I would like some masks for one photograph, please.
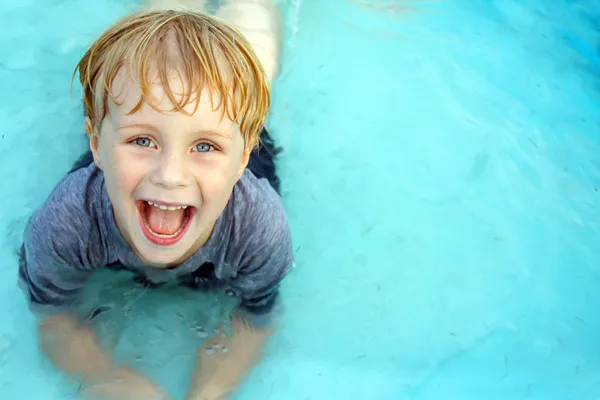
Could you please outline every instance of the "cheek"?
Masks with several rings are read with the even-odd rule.
[[[136,188],[137,180],[131,175],[129,171],[126,173],[117,173],[115,177],[115,183],[119,190],[125,194],[131,192]]]
[[[110,180],[113,182],[112,186],[116,187],[121,192],[125,192],[124,194],[132,191],[137,185],[141,178],[143,169],[140,164],[140,160],[133,158],[125,152],[121,151],[115,150],[110,158],[110,162],[105,164],[105,174],[110,176]]]
[[[236,175],[237,170],[232,166],[230,162],[222,162],[213,164],[210,168],[203,168],[202,171],[197,174],[197,178],[203,197],[205,201],[218,201],[227,200],[236,181],[237,176]]]

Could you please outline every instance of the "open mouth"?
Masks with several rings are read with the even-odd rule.
[[[192,206],[179,204],[171,204],[140,200],[136,204],[140,226],[145,236],[151,243],[162,246],[170,246],[180,241],[187,231],[196,212],[196,208]]]

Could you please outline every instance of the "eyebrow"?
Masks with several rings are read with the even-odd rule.
[[[231,139],[232,138],[231,134],[221,130],[199,130],[193,132],[196,134],[205,134],[217,136],[227,139]],[[118,127],[117,130],[118,131],[125,129],[133,128],[137,128],[150,129],[156,131],[160,130],[156,127],[150,124],[132,123],[128,123],[130,124],[125,124]]]
[[[130,123],[128,124],[124,124],[118,127],[117,130],[117,131],[125,129],[134,128],[143,128],[147,129],[158,130],[155,126],[147,124]]]
[[[232,137],[232,135],[231,134],[221,130],[199,130],[201,131],[196,131],[196,133],[201,133],[218,136],[227,139],[231,139]]]

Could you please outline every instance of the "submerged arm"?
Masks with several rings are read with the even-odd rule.
[[[83,381],[94,381],[101,377],[113,372],[111,357],[103,352],[100,347],[95,333],[91,327],[79,324],[75,315],[64,313],[41,318],[39,330],[40,338],[40,343],[42,350],[55,365],[59,368]]]
[[[196,352],[196,368],[193,374],[191,388],[186,400],[210,400],[225,399],[237,386],[260,359],[261,353],[268,338],[272,332],[272,329],[259,329],[252,326],[241,316],[231,317],[233,334],[229,337],[223,339],[217,335],[211,339]]]
[[[114,365],[112,357],[101,349],[96,333],[90,325],[80,323],[75,315],[62,313],[42,318],[40,325],[40,343],[42,350],[56,367],[77,379],[82,385],[81,395],[85,398],[93,398],[146,399],[150,400],[167,399],[166,395],[148,379],[126,367]]]

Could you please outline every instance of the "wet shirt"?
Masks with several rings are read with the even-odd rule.
[[[82,290],[89,277],[100,268],[125,269],[134,272],[134,279],[149,286],[160,286],[164,283],[175,282],[194,288],[218,287],[239,299],[239,306],[255,324],[266,324],[274,311],[281,281],[291,268],[292,260],[291,232],[281,198],[265,179],[259,179],[247,170],[235,186],[230,200],[219,218],[207,243],[181,265],[167,269],[159,269],[145,265],[126,242],[117,226],[106,188],[103,173],[93,163],[87,167],[67,174],[58,184],[45,202],[31,217],[26,227],[19,269],[20,284],[27,294],[33,309],[38,312],[49,313],[75,310],[81,303]]]

